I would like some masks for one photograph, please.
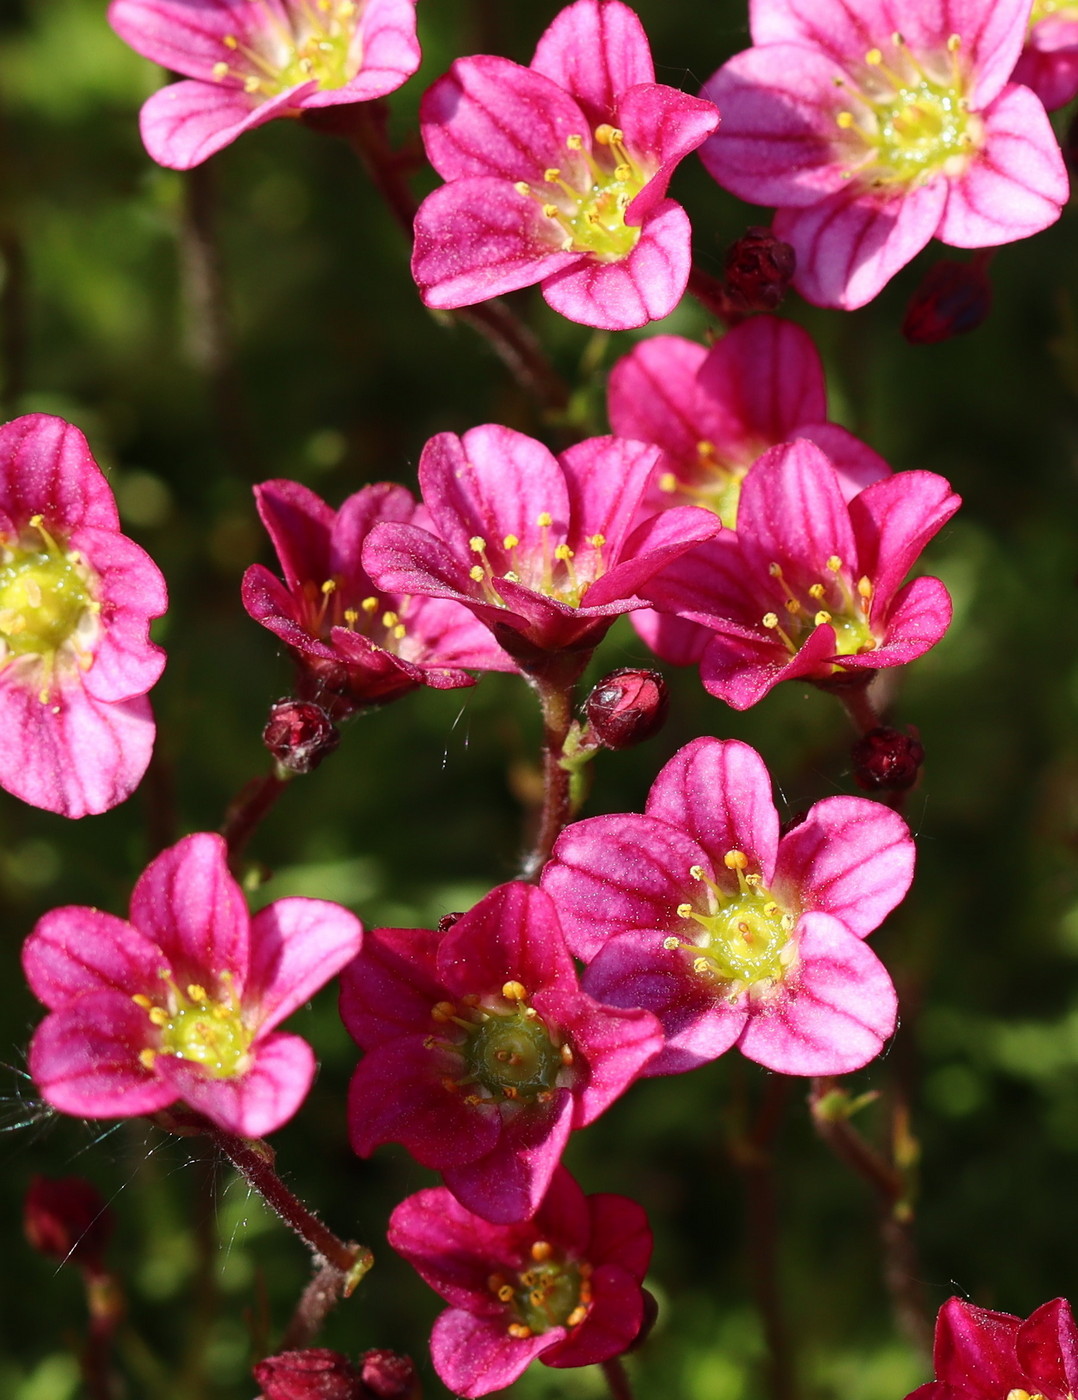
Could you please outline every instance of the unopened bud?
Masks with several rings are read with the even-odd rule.
[[[772,311],[780,305],[796,268],[796,255],[793,247],[778,238],[767,227],[751,227],[727,250],[725,266],[727,292],[733,302],[745,311]]]
[[[659,731],[665,721],[669,705],[669,696],[665,681],[659,672],[647,669],[623,668],[610,673],[594,688],[587,699],[585,709],[593,734],[603,746],[616,751],[643,742]]]
[[[878,727],[869,731],[852,746],[851,752],[854,765],[854,776],[859,786],[869,791],[880,790],[902,791],[912,787],[916,780],[925,756],[924,750],[915,733],[902,731],[889,727]]]
[[[325,1348],[313,1348],[304,1350],[286,1351],[258,1362],[253,1368],[253,1374],[262,1391],[263,1400],[367,1400],[359,1372],[355,1365],[344,1355]]]
[[[63,1262],[71,1259],[93,1274],[104,1272],[103,1254],[113,1230],[114,1220],[104,1198],[95,1186],[81,1177],[51,1179],[38,1175],[33,1178],[24,1202],[24,1228],[27,1240],[39,1252]]]
[[[641,1326],[636,1336],[625,1350],[632,1353],[642,1347],[647,1340],[658,1318],[659,1306],[657,1299],[648,1289],[644,1288],[641,1290],[643,1302],[643,1317]]]
[[[454,911],[445,913],[439,917],[437,925],[437,930],[444,933],[451,929],[455,924],[463,915],[463,911]]]
[[[902,325],[902,333],[911,344],[920,345],[935,344],[974,330],[985,320],[991,308],[992,296],[991,287],[983,261],[976,259],[966,263],[943,259],[930,267],[908,305]]]
[[[340,743],[340,733],[322,707],[312,702],[289,699],[283,699],[271,705],[270,716],[262,734],[263,742],[282,767],[293,773],[304,774],[313,771]]]
[[[421,1391],[418,1377],[412,1359],[385,1349],[376,1349],[365,1352],[360,1358],[361,1383],[364,1400],[420,1400]]]

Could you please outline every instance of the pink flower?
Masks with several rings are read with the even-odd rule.
[[[936,1324],[934,1354],[936,1379],[916,1389],[906,1400],[998,1400],[1002,1397],[1040,1396],[1044,1400],[1069,1400],[1078,1390],[1078,1335],[1068,1302],[1061,1298],[1045,1303],[1024,1320],[1016,1316],[983,1309],[953,1297],[940,1308]]]
[[[712,514],[690,506],[670,511],[635,528],[638,508],[657,459],[657,449],[616,438],[596,438],[574,445],[557,459],[540,443],[508,428],[486,424],[459,437],[445,432],[428,441],[420,460],[419,478],[433,533],[408,523],[375,525],[363,553],[364,566],[380,587],[404,594],[450,599],[467,605],[524,670],[535,670],[557,651],[591,652],[619,614],[647,605],[639,591],[658,569],[722,527]]]
[[[706,85],[705,94],[722,106],[723,126],[700,150],[706,167],[721,185],[749,201],[778,208],[773,231],[797,251],[796,288],[812,303],[851,309],[867,302],[934,237],[955,247],[974,248],[1007,243],[1036,233],[1056,220],[1069,192],[1063,161],[1043,107],[1032,92],[1009,82],[1025,36],[1030,0],[929,0],[904,6],[889,0],[750,0],[750,21],[754,47],[733,57]]]
[[[146,553],[120,532],[115,500],[80,430],[58,418],[34,413],[0,427],[0,732],[0,786],[28,803],[74,818],[103,812],[125,800],[139,784],[150,760],[155,731],[147,693],[164,668],[164,654],[148,638],[149,621],[164,611],[167,601],[163,576]]]
[[[767,448],[801,436],[817,443],[832,460],[847,498],[891,472],[883,459],[839,425],[828,422],[824,370],[811,336],[795,323],[759,315],[732,328],[710,350],[678,336],[659,335],[641,342],[612,368],[608,388],[608,411],[614,433],[658,445],[663,451],[645,504],[655,512],[686,501],[713,509],[730,529],[735,527],[741,484],[750,467]]]
[[[324,5],[303,0],[111,0],[108,21],[124,41],[143,56],[186,78],[164,87],[144,104],[140,120],[142,139],[150,156],[162,166],[185,170],[198,165],[244,132],[279,116],[296,116],[303,110],[368,101],[393,91],[417,70],[420,59],[415,20],[415,0],[328,0]]]
[[[767,769],[759,755],[742,742],[700,738],[680,750],[661,771],[648,797],[645,815],[600,816],[572,824],[562,832],[540,882],[557,906],[571,951],[588,963],[583,985],[590,994],[612,1005],[652,1010],[663,1024],[667,1048],[643,1070],[648,1076],[692,1069],[737,1045],[748,1058],[782,1074],[836,1075],[860,1068],[878,1054],[895,1025],[896,997],[887,971],[863,941],[904,897],[912,879],[915,848],[905,824],[892,810],[865,798],[837,796],[823,800],[781,838]]]
[[[652,1240],[643,1208],[629,1198],[611,1194],[585,1195],[570,1174],[559,1166],[534,1217],[525,1224],[492,1225],[463,1207],[443,1188],[426,1189],[400,1203],[391,1216],[388,1240],[451,1306],[436,1320],[430,1344],[437,1375],[456,1396],[478,1397],[510,1385],[537,1356],[546,1366],[571,1367],[597,1363],[626,1351],[641,1330],[645,1314],[641,1284],[651,1256]]]
[[[1065,105],[1078,93],[1078,4],[1071,0],[1034,0],[1024,47],[1012,77],[1013,81],[1031,88],[1049,112]]]
[[[682,207],[664,196],[674,168],[716,128],[719,118],[712,104],[656,82],[649,45],[637,15],[618,0],[579,0],[559,13],[540,39],[530,68],[489,54],[461,59],[426,93],[420,113],[428,159],[447,183],[425,199],[416,216],[412,272],[428,307],[453,308],[469,305],[539,282],[547,304],[573,321],[606,329],[634,328],[672,312],[686,288],[691,261],[689,221]]]
[[[366,1052],[351,1083],[349,1115],[353,1148],[363,1157],[388,1140],[402,1143],[421,1164],[442,1171],[447,1186],[466,1208],[499,1225],[527,1219],[538,1209],[572,1129],[588,1125],[630,1084],[663,1042],[656,1019],[646,1012],[602,1007],[583,994],[550,897],[531,885],[512,883],[496,888],[445,932],[384,928],[368,932],[362,954],[344,971],[340,1013],[350,1034]]]
[[[359,951],[362,927],[349,911],[319,899],[280,899],[250,918],[241,890],[229,873],[223,839],[203,832],[185,838],[153,860],[134,886],[129,922],[92,908],[64,907],[44,915],[25,943],[22,964],[31,988],[51,1013],[34,1034],[29,1060],[31,1074],[46,1101],[65,1113],[88,1117],[122,1117],[154,1113],[181,1099],[225,1130],[256,1138],[283,1125],[297,1110],[314,1078],[315,1059],[305,1040],[274,1030]]]
[[[427,517],[404,486],[372,484],[348,498],[336,513],[304,485],[278,479],[255,487],[256,505],[281,561],[284,585],[265,567],[253,564],[244,575],[242,597],[248,613],[287,644],[296,661],[301,694],[328,706],[337,718],[360,706],[382,703],[423,685],[447,689],[475,684],[463,666],[484,670],[513,670],[513,664],[494,643],[486,629],[458,604],[379,591],[362,567],[359,556],[368,533],[377,522],[425,523]]]
[[[704,688],[739,710],[753,705],[781,680],[798,678],[829,685],[869,676],[878,668],[903,664],[925,653],[945,632],[952,616],[949,595],[939,579],[922,577],[901,583],[923,548],[961,504],[944,479],[927,471],[902,472],[875,483],[847,502],[836,469],[813,443],[801,440],[768,450],[743,481],[737,529],[679,559],[651,581],[647,589],[659,610],[679,615],[669,627],[659,614],[642,614],[637,628],[663,659],[684,664],[698,660]]]

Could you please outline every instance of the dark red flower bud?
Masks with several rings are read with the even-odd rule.
[[[745,311],[772,311],[780,305],[796,268],[796,255],[793,247],[779,239],[767,227],[751,227],[727,250],[725,267],[727,291],[732,301]]]
[[[253,1369],[253,1375],[261,1388],[264,1400],[367,1400],[358,1369],[346,1356],[325,1348],[312,1348],[303,1350],[286,1351],[258,1362]]]
[[[282,767],[294,773],[303,774],[313,771],[339,744],[341,735],[323,708],[314,702],[283,699],[272,704],[269,719],[263,732],[263,742]]]
[[[907,341],[916,345],[935,344],[976,329],[986,318],[991,308],[992,292],[984,263],[977,258],[965,263],[944,259],[930,267],[908,305],[901,329]]]
[[[643,1313],[643,1318],[640,1329],[636,1336],[626,1349],[627,1353],[633,1352],[642,1347],[647,1340],[658,1318],[659,1306],[657,1299],[648,1289],[642,1287]]]
[[[366,1351],[360,1358],[360,1367],[364,1398],[368,1400],[420,1400],[420,1387],[418,1377],[411,1359],[384,1349]]]
[[[669,705],[669,696],[665,681],[659,672],[647,669],[623,668],[609,674],[590,693],[585,706],[587,717],[594,735],[603,746],[615,750],[627,748],[642,742],[658,732],[665,721]]]
[[[455,911],[445,913],[438,918],[437,929],[440,932],[448,932],[463,915],[463,911]]]
[[[852,746],[851,752],[854,765],[854,776],[859,786],[867,790],[906,790],[915,783],[925,756],[924,749],[914,731],[907,732],[884,726],[870,730]]]
[[[114,1219],[104,1198],[95,1186],[80,1177],[49,1179],[39,1175],[33,1178],[24,1202],[24,1228],[27,1241],[40,1252],[63,1262],[71,1259],[92,1273],[104,1273],[103,1254],[114,1228]]]

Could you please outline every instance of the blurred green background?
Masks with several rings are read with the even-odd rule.
[[[259,738],[268,703],[289,690],[290,664],[239,604],[239,578],[252,560],[272,561],[252,505],[251,483],[280,475],[304,481],[334,505],[370,480],[413,481],[420,449],[431,434],[496,421],[559,442],[481,339],[424,311],[408,276],[408,248],[345,143],[283,120],[246,135],[192,178],[153,167],[138,142],[137,108],[163,77],[110,33],[101,0],[8,0],[0,10],[0,392],[3,417],[48,410],[80,425],[115,488],[126,527],[166,572],[172,605],[159,630],[170,664],[155,693],[159,753],[143,789],[119,810],[74,824],[0,795],[0,900],[8,945],[0,1009],[0,1225],[4,1400],[67,1400],[80,1392],[73,1356],[85,1313],[77,1274],[34,1255],[21,1239],[21,1200],[33,1172],[88,1175],[108,1195],[119,1222],[113,1259],[129,1292],[130,1324],[119,1352],[133,1398],[250,1398],[249,1363],[279,1336],[308,1273],[304,1250],[200,1147],[144,1125],[63,1122],[42,1111],[24,1074],[24,1046],[40,1015],[17,970],[19,944],[44,909],[73,902],[124,913],[132,881],[156,849],[189,830],[217,828],[230,799],[267,764]],[[898,1082],[913,1096],[912,1129],[923,1150],[916,1226],[925,1296],[932,1310],[953,1292],[1020,1315],[1075,1287],[1073,1182],[1078,1166],[1078,676],[1075,523],[1078,492],[1078,278],[1071,211],[1050,231],[1002,251],[994,263],[995,310],[973,336],[913,349],[898,333],[905,302],[941,248],[935,243],[870,306],[853,314],[818,311],[791,297],[782,311],[811,329],[827,361],[832,413],[900,468],[944,473],[966,502],[925,559],[955,596],[955,626],[942,644],[900,678],[894,715],[919,727],[929,762],[905,812],[919,840],[919,874],[910,898],[873,941],[902,988],[905,1021],[889,1054],[850,1082],[885,1095],[856,1122],[885,1145],[888,1097]],[[370,924],[425,925],[514,874],[539,740],[533,697],[516,677],[486,676],[473,691],[420,693],[350,723],[337,756],[288,790],[249,848],[267,879],[257,899],[302,892],[344,901]],[[641,1396],[736,1400],[762,1392],[764,1346],[750,1279],[767,1231],[738,1162],[770,1077],[733,1055],[690,1076],[642,1084],[571,1145],[569,1163],[587,1189],[625,1191],[652,1213],[660,1320],[649,1346],[630,1362]],[[893,1400],[929,1375],[896,1327],[882,1282],[874,1200],[813,1134],[801,1082],[793,1084],[775,1147],[781,1281],[802,1396]],[[385,1219],[398,1199],[432,1179],[395,1148],[359,1163],[347,1148],[342,1098],[356,1057],[327,992],[291,1023],[317,1046],[322,1075],[298,1119],[274,1138],[284,1178],[338,1230],[375,1248],[376,1269],[331,1319],[323,1341],[348,1352],[389,1345],[417,1357],[430,1397],[444,1394],[427,1363],[426,1332],[440,1302],[384,1244]],[[677,672],[668,728],[642,750],[599,757],[589,812],[639,810],[658,765],[698,733],[746,739],[766,756],[785,812],[852,786],[847,722],[830,696],[790,684],[742,716],[706,696],[694,672]],[[396,139],[413,134],[420,93],[460,53],[499,52],[523,62],[558,7],[489,0],[419,0],[423,70],[390,100]],[[742,3],[639,0],[661,80],[692,91],[749,38]],[[637,333],[602,336],[558,319],[532,290],[511,298],[577,391],[575,410],[591,431],[604,432],[603,376]],[[739,205],[688,160],[671,187],[693,216],[697,262],[717,276],[726,244],[768,214]],[[521,1397],[600,1395],[601,1375],[534,1368],[514,1389]],[[624,621],[602,646],[592,676],[648,657]],[[660,329],[702,337],[709,323],[689,300]]]

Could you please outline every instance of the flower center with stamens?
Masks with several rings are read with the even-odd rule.
[[[400,612],[391,607],[386,599],[373,595],[365,597],[357,603],[344,595],[335,577],[323,582],[320,587],[310,581],[304,585],[301,605],[302,623],[311,636],[330,642],[332,628],[341,627],[364,636],[380,650],[399,655],[402,642],[408,634],[403,618],[409,599],[399,604]]]
[[[591,1266],[585,1261],[575,1262],[568,1260],[546,1240],[536,1240],[530,1247],[530,1262],[514,1274],[495,1273],[488,1280],[488,1289],[508,1308],[514,1319],[507,1327],[508,1334],[518,1339],[542,1334],[558,1326],[574,1327],[584,1320],[592,1299]]]
[[[216,81],[239,80],[247,93],[264,99],[314,79],[322,90],[344,87],[358,72],[362,61],[355,38],[359,14],[355,0],[285,0],[281,8],[271,0],[249,0],[253,7],[262,6],[261,23],[242,39],[230,33],[222,40],[225,53],[212,69],[212,76]]]
[[[658,480],[659,489],[664,493],[686,497],[695,505],[708,509],[720,517],[724,526],[729,529],[736,529],[736,520],[742,485],[750,465],[760,453],[750,453],[745,462],[737,462],[720,456],[714,444],[705,439],[696,444],[696,461],[690,465],[682,463],[684,475],[668,472],[661,475]]]
[[[478,535],[469,540],[470,551],[481,561],[470,569],[470,579],[481,586],[485,600],[499,606],[506,606],[497,585],[503,580],[523,585],[574,608],[579,607],[587,588],[607,570],[603,555],[606,537],[598,533],[588,538],[580,557],[565,541],[555,542],[552,515],[544,510],[537,519],[540,535],[539,541],[529,549],[525,549],[516,535],[505,535],[499,549]]]
[[[132,999],[147,1011],[150,1020],[160,1031],[158,1050],[149,1049],[142,1052],[142,1062],[150,1069],[158,1053],[172,1055],[197,1064],[214,1078],[232,1078],[244,1073],[250,1066],[249,1048],[254,1034],[243,1020],[240,1008],[231,994],[226,1001],[213,999],[202,985],[190,984],[182,990],[166,978],[169,989],[168,1006],[153,1005],[148,997],[137,995]],[[222,974],[222,980],[227,987],[232,979]]]
[[[571,170],[568,177],[562,167],[551,167],[544,172],[544,184],[537,188],[524,181],[516,183],[517,192],[540,201],[544,214],[558,224],[563,232],[562,250],[591,254],[603,261],[617,261],[627,256],[636,245],[641,228],[625,224],[626,209],[651,177],[625,147],[623,132],[605,123],[595,129],[593,150],[589,152],[579,133],[566,138]]]
[[[525,990],[519,982],[506,982],[500,996],[481,1003],[478,997],[462,998],[460,1005],[442,1001],[432,1009],[435,1022],[457,1026],[464,1036],[452,1044],[429,1037],[429,1047],[450,1050],[462,1058],[462,1077],[446,1087],[476,1086],[478,1092],[472,1095],[476,1102],[509,1101],[527,1104],[550,1101],[562,1072],[572,1065],[573,1058],[570,1046],[556,1039],[528,1001]]]
[[[878,48],[868,51],[857,82],[849,76],[835,79],[841,102],[835,116],[843,158],[850,162],[847,177],[858,176],[873,186],[910,185],[924,182],[939,170],[955,175],[983,139],[983,123],[970,111],[964,93],[966,81],[959,64],[960,36],[950,35],[944,54],[934,55],[923,62],[913,55],[899,33],[890,38],[886,55]]]
[[[780,905],[758,876],[748,871],[748,859],[742,851],[731,850],[724,857],[725,868],[737,875],[737,890],[722,887],[698,866],[691,867],[690,877],[706,886],[705,911],[697,907],[700,901],[683,903],[677,910],[679,917],[698,926],[692,942],[683,942],[674,935],[663,941],[668,949],[682,948],[691,955],[695,973],[706,981],[720,980],[735,984],[737,992],[760,983],[780,980],[790,962],[789,938],[797,919]]]
[[[867,576],[862,576],[853,587],[842,561],[836,556],[830,556],[819,578],[803,590],[794,589],[778,562],[770,563],[769,572],[782,599],[780,606],[764,614],[762,625],[777,635],[791,655],[796,653],[819,625],[830,625],[835,631],[835,656],[850,656],[874,650],[879,642],[869,626],[873,587]]]

